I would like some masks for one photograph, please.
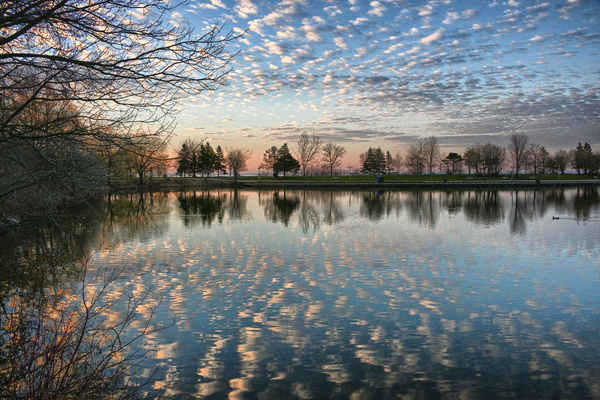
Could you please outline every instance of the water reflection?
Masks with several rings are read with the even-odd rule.
[[[50,217],[33,219],[17,227],[0,229],[0,300],[6,302],[6,296],[16,290],[34,295],[46,288],[59,287],[79,275],[78,265],[84,257],[101,245],[98,234],[104,220],[104,215],[101,211],[104,207],[103,199],[92,199],[86,204],[69,208],[68,212]]]
[[[128,276],[113,284],[114,293],[151,291],[153,299],[162,301],[155,318],[175,323],[174,328],[155,337],[161,348],[149,368],[158,367],[164,394],[174,398],[355,399],[402,398],[406,399],[453,398],[600,398],[600,337],[596,334],[600,321],[600,229],[600,201],[597,190],[447,192],[221,191],[160,194],[152,198],[112,197],[102,238],[116,244],[95,255],[94,268],[114,268],[126,257],[132,265]]]
[[[163,234],[167,228],[166,216],[171,212],[171,206],[168,193],[137,193],[111,194],[107,196],[105,208],[107,216],[104,221],[103,232],[103,238],[106,246],[114,247],[121,243],[135,240],[148,241]]]
[[[179,206],[182,211],[182,219],[186,227],[193,227],[199,223],[203,226],[210,225],[217,219],[219,223],[222,223],[225,214],[223,205],[227,198],[227,195],[223,193],[199,192],[193,192],[189,193],[182,193],[178,195]]]
[[[301,203],[300,197],[297,193],[291,194],[289,191],[284,190],[280,191],[275,191],[269,199],[264,195],[262,196],[263,200],[261,202],[264,209],[264,214],[267,219],[273,222],[281,222],[283,225],[288,226],[292,216]]]
[[[329,225],[343,222],[347,214],[341,205],[345,199],[351,203],[359,200],[359,214],[365,218],[374,221],[400,215],[404,210],[411,220],[432,229],[436,227],[438,219],[443,212],[453,215],[464,214],[469,221],[488,227],[510,221],[510,231],[514,234],[521,234],[525,232],[528,224],[546,217],[550,208],[559,215],[566,213],[570,214],[567,218],[573,218],[583,222],[587,221],[600,205],[598,190],[593,188],[581,188],[565,192],[565,190],[525,191],[455,191],[441,192],[425,191],[405,192],[383,191],[370,192],[296,191],[286,190],[260,193],[260,202],[263,206],[265,215],[270,221],[283,223],[286,227],[292,222],[295,212],[304,232],[314,231],[320,228],[321,221]]]

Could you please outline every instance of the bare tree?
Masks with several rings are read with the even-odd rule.
[[[52,138],[94,147],[106,142],[113,142],[117,148],[126,148],[124,142],[143,131],[147,135],[168,136],[174,126],[173,116],[180,100],[205,90],[213,90],[224,84],[231,67],[229,63],[233,56],[225,48],[239,37],[216,26],[198,36],[184,23],[172,24],[171,17],[177,6],[162,0],[35,0],[31,1],[7,0],[0,2],[0,162],[11,163],[5,155],[18,146],[33,147],[41,140]],[[30,117],[48,103],[66,108],[68,112],[48,114],[44,121]],[[33,180],[41,184],[43,175],[33,175]],[[28,159],[20,159],[24,165]]]
[[[403,163],[403,159],[401,153],[399,152],[397,152],[394,157],[393,160],[393,166],[395,171],[399,173],[401,171]]]
[[[86,279],[85,271],[88,263],[86,259],[82,284],[78,292],[64,295],[64,288],[48,290],[45,298],[32,300],[24,296],[14,296],[8,307],[2,307],[2,317],[0,325],[0,338],[3,342],[2,366],[3,370],[0,386],[3,398],[16,399],[133,399],[142,397],[142,392],[152,380],[152,376],[147,377],[144,362],[152,356],[153,349],[148,347],[147,339],[165,328],[156,325],[151,321],[157,306],[150,302],[148,291],[136,299],[126,295],[120,297],[109,292],[110,286],[117,278],[118,274],[106,276],[104,282]],[[106,318],[107,313],[116,318]],[[142,316],[142,307],[147,316]]]
[[[234,148],[229,148],[226,152],[225,160],[228,167],[231,172],[234,176],[234,181],[236,185],[239,173],[247,170],[247,164],[252,155],[252,151],[248,149]]]
[[[131,139],[128,150],[131,158],[130,165],[132,169],[138,176],[140,185],[144,185],[144,176],[151,176],[154,171],[160,168],[167,163],[168,157],[166,153],[166,149],[170,138],[163,138],[151,136],[140,135]]]
[[[506,149],[500,146],[488,142],[488,143],[478,146],[480,153],[480,157],[482,164],[482,170],[486,172],[490,176],[495,176],[499,174],[505,167],[507,162],[506,159]]]
[[[529,142],[529,136],[525,134],[520,134],[514,133],[509,138],[509,153],[510,151],[512,165],[515,171],[515,177],[518,178],[518,174],[522,167],[526,162],[527,150],[527,146]]]
[[[529,170],[536,174],[541,173],[545,173],[546,167],[547,162],[549,154],[546,150],[545,147],[537,143],[531,143],[528,147],[526,157],[526,161],[530,166]]]
[[[314,133],[310,137],[307,132],[303,132],[297,144],[297,148],[295,152],[294,152],[302,169],[302,173],[305,177],[307,167],[314,161],[319,151],[321,146],[320,137]]]
[[[423,153],[425,161],[425,165],[431,175],[436,165],[439,158],[440,153],[440,149],[439,147],[437,138],[434,136],[430,136],[424,140],[422,145]]]
[[[329,169],[330,175],[331,177],[333,174],[333,169],[341,165],[341,160],[346,153],[345,147],[331,143],[328,143],[323,146],[322,153],[322,159],[326,164]]]
[[[424,164],[424,155],[423,144],[420,140],[418,143],[409,145],[406,151],[407,153],[404,161],[408,170],[413,174],[420,174],[423,172]]]
[[[567,168],[571,161],[571,156],[567,150],[557,150],[554,155],[555,156],[550,157],[549,164],[550,169],[555,173],[559,172],[564,174]]]

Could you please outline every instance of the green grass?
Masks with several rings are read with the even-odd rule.
[[[384,182],[416,182],[431,181],[438,182],[442,180],[463,182],[478,181],[503,181],[511,179],[511,174],[501,174],[496,177],[489,177],[470,175],[423,174],[421,175],[380,175],[384,177]],[[275,178],[271,176],[261,176],[259,180],[270,182],[364,182],[377,182],[377,175],[366,175],[354,176],[342,175],[334,177],[338,179],[333,179],[328,176],[290,176]],[[518,179],[521,180],[579,180],[598,179],[598,176],[594,177],[574,174],[561,174],[560,177],[556,174],[549,174],[545,175],[537,174],[524,174],[520,173]],[[238,179],[242,181],[255,181],[259,178],[255,176],[245,176]],[[517,179],[513,174],[513,180]]]

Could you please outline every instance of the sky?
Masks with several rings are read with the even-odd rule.
[[[406,146],[430,136],[437,137],[443,152],[454,151],[462,153],[466,147],[477,142],[490,142],[508,146],[508,135],[523,132],[550,151],[574,148],[578,142],[588,142],[600,152],[600,0],[522,1],[402,0],[375,1],[345,0],[310,1],[300,0],[267,1],[251,0],[192,1],[171,16],[174,24],[186,20],[199,34],[217,23],[237,32],[247,30],[246,34],[228,49],[239,52],[232,64],[228,86],[187,99],[180,114],[172,146],[176,149],[184,139],[207,139],[212,146],[249,148],[254,152],[248,169],[255,172],[266,148],[287,143],[293,151],[302,132],[317,134],[323,143],[331,142],[344,146],[348,153],[342,163],[344,167],[359,165],[358,156],[370,147],[403,154]]]

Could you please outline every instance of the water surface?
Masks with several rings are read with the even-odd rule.
[[[590,188],[546,191],[475,191],[471,192],[221,191],[111,196],[105,207],[107,217],[93,225],[97,232],[92,241],[99,250],[93,257],[92,269],[125,269],[111,288],[115,293],[150,293],[149,303],[157,306],[156,320],[175,325],[151,337],[159,349],[147,365],[158,368],[158,392],[176,398],[247,399],[599,399],[600,394],[600,190]]]

